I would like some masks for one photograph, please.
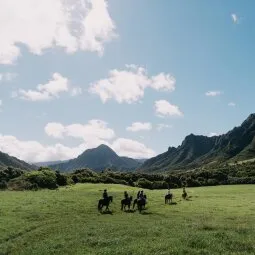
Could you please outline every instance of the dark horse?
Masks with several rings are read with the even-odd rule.
[[[135,199],[133,203],[133,208],[134,210],[136,204],[137,206],[137,207],[140,213],[141,213],[142,209],[146,208],[145,207],[146,202],[146,198],[147,198],[145,194],[144,197],[145,198],[139,199]]]
[[[132,197],[132,196],[125,198],[121,200],[121,210],[126,209],[126,206],[128,206],[129,211],[130,209],[131,203],[133,198]]]
[[[111,196],[109,196],[105,199],[100,199],[98,202],[98,211],[102,211],[103,206],[106,206],[106,210],[109,210],[109,204],[113,201],[113,197]]]
[[[182,198],[185,199],[187,198],[187,192],[185,190],[182,194]]]
[[[172,202],[170,203],[172,203],[173,194],[171,193],[166,195],[165,196],[165,204]]]
[[[183,187],[183,189],[182,198],[185,199],[187,198],[187,193],[185,187]]]

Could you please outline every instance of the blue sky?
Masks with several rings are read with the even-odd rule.
[[[224,1],[122,0],[99,0],[53,1],[25,0],[18,4],[15,0],[3,0],[0,4],[0,37],[4,38],[0,44],[0,150],[30,162],[73,158],[86,149],[104,143],[112,147],[118,154],[137,158],[150,157],[167,150],[168,146],[178,146],[189,133],[207,135],[224,133],[241,123],[254,109],[255,80],[254,67],[255,46],[254,14],[255,2]]]

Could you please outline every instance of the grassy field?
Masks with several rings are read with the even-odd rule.
[[[128,190],[130,194],[135,195],[138,189],[117,185],[79,184],[72,187],[63,188],[58,191],[42,190],[43,191],[12,192],[8,191],[0,192],[0,254],[15,254],[19,255],[26,254],[92,254],[119,254],[134,255],[161,254],[255,254],[255,201],[254,197],[255,191],[255,185],[223,186],[214,187],[192,188],[187,189],[188,195],[192,196],[189,201],[180,200],[182,190],[173,190],[175,205],[164,205],[164,195],[166,191],[146,191],[148,198],[147,210],[142,213],[128,213],[120,211],[120,201],[123,196],[123,191]],[[109,195],[113,195],[114,200],[110,207],[112,214],[101,214],[97,212],[97,201],[105,187],[108,189]]]

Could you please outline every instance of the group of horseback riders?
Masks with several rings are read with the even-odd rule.
[[[137,194],[136,198],[133,203],[133,210],[137,204],[137,207],[139,211],[140,213],[143,208],[144,210],[145,205],[147,202],[147,198],[143,190],[139,190]],[[100,199],[99,202],[98,206],[98,210],[101,210],[104,205],[105,205],[108,210],[109,203],[112,202],[113,198],[112,196],[108,196],[107,189],[105,189],[102,195],[103,199]],[[127,205],[130,210],[130,208],[133,197],[128,195],[128,191],[124,191],[124,199],[121,200],[121,210],[125,209]],[[172,203],[173,194],[171,192],[169,187],[167,194],[165,196],[165,203]],[[187,198],[187,193],[185,189],[185,187],[183,187],[183,189],[182,198],[185,199]]]
[[[137,200],[145,200],[146,202],[146,195],[145,195],[143,190],[140,191],[140,189],[137,194]],[[104,200],[107,200],[108,199],[108,195],[107,190],[106,188],[103,192],[103,195],[102,196]],[[127,192],[128,191],[124,191],[124,199],[128,199],[130,198]]]

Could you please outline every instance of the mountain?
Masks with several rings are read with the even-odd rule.
[[[58,160],[60,161],[52,161],[44,162],[40,162],[32,163],[35,165],[39,167],[46,167],[50,165],[54,165],[66,162],[69,160],[62,160],[64,161]]]
[[[169,147],[168,151],[146,161],[144,163],[139,169],[146,172],[163,171],[196,167],[206,164],[215,162],[236,161],[246,160],[248,159],[255,158],[255,114],[251,114],[239,127],[236,127],[227,133],[219,136],[210,137],[191,134],[186,137],[180,146],[176,147]]]
[[[31,170],[36,169],[36,167],[25,162],[9,155],[0,151],[0,168],[10,167],[23,169],[24,170]]]
[[[140,159],[135,159],[136,161],[142,164],[148,159],[142,158]]]
[[[98,147],[93,149],[89,149],[84,152],[76,158],[63,163],[51,165],[49,166],[53,169],[61,171],[70,171],[76,169],[85,168],[89,168],[96,171],[100,171],[109,168],[116,170],[124,171],[129,170],[134,170],[141,165],[138,161],[127,157],[121,157],[116,154],[112,149],[105,145],[101,145]]]

